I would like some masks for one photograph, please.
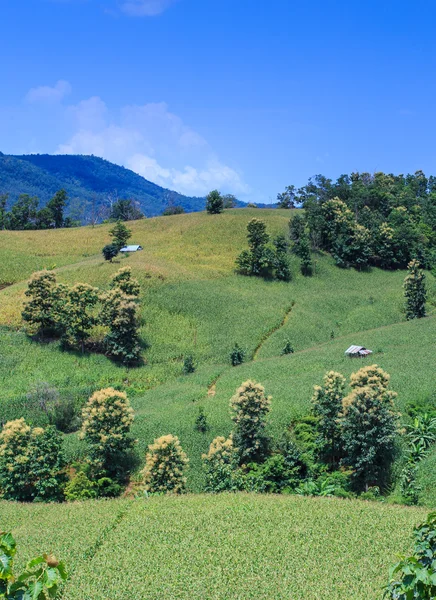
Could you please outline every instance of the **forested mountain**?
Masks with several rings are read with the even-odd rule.
[[[182,206],[186,212],[204,210],[205,199],[198,197],[188,197],[161,187],[149,181],[130,170],[94,156],[78,155],[32,155],[14,156],[0,153],[0,194],[7,193],[9,206],[14,203],[20,194],[27,194],[38,197],[43,207],[59,189],[66,189],[69,200],[67,211],[73,218],[84,221],[86,216],[111,200],[118,198],[129,198],[138,202],[141,210],[147,216],[160,215],[169,204]]]

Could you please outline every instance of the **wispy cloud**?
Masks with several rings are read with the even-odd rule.
[[[93,154],[102,157],[131,169],[146,178],[164,187],[174,189],[187,195],[203,195],[214,188],[242,195],[250,192],[249,188],[238,171],[221,160],[202,136],[183,122],[179,116],[171,112],[165,102],[137,105],[128,105],[116,111],[110,109],[100,97],[95,96],[70,106],[65,106],[62,118],[70,123],[71,135],[65,140],[60,140],[54,150],[61,154]]]
[[[64,98],[71,93],[72,88],[69,82],[64,80],[58,80],[54,86],[41,86],[30,89],[26,96],[25,100],[30,103],[42,102],[47,103],[55,103],[59,102]]]
[[[127,0],[125,1],[121,1],[119,5],[122,12],[130,16],[143,17],[149,17],[156,16],[162,13],[173,4],[177,0]]]

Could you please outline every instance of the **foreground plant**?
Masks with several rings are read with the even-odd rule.
[[[67,576],[64,565],[51,555],[44,554],[33,559],[28,563],[24,572],[19,575],[14,575],[14,559],[16,552],[16,542],[11,533],[0,532],[0,599],[11,600],[45,600],[49,598],[55,598],[58,592],[60,584],[66,580]]]
[[[385,591],[384,597],[393,600],[430,600],[436,598],[436,513],[432,512],[428,517],[426,521],[415,528],[414,535],[415,539],[414,552],[412,556],[402,558],[390,571],[390,581]]]

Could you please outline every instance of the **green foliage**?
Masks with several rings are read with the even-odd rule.
[[[114,498],[119,496],[123,490],[123,486],[119,484],[119,483],[108,477],[102,477],[97,480],[98,497]]]
[[[112,204],[111,212],[109,218],[118,221],[118,220],[125,221],[136,220],[144,218],[144,214],[142,212],[139,207],[139,203],[131,199],[119,199]]]
[[[106,261],[112,262],[114,258],[118,255],[119,250],[117,245],[114,243],[109,243],[111,244],[107,244],[103,247],[102,252],[103,256]]]
[[[186,480],[185,473],[189,462],[177,436],[167,435],[154,440],[154,444],[149,446],[149,451],[146,457],[146,463],[143,473],[146,492],[153,493],[172,493],[179,494],[185,492]]]
[[[29,561],[24,572],[18,575],[14,573],[14,560],[16,552],[16,542],[11,533],[0,532],[0,598],[7,600],[43,600],[56,597],[60,585],[67,579],[67,575],[64,564],[51,555],[44,554]]]
[[[281,352],[282,355],[285,355],[294,353],[294,349],[290,340],[288,338],[285,342],[285,344]]]
[[[110,289],[119,289],[128,296],[133,296],[138,298],[140,294],[140,286],[138,281],[136,278],[132,278],[132,270],[130,266],[120,268],[117,272],[112,278],[110,285]]]
[[[67,193],[64,189],[60,189],[62,190],[57,191],[47,204],[46,208],[51,214],[52,221],[55,228],[60,228],[64,226],[64,210],[67,204]]]
[[[351,382],[353,390],[343,401],[343,415],[341,421],[344,456],[343,463],[353,469],[352,478],[355,486],[359,489],[366,489],[371,486],[381,485],[387,482],[395,453],[395,446],[398,416],[395,410],[393,401],[395,394],[386,389],[389,376],[375,365],[362,369],[352,377]]]
[[[183,369],[183,373],[186,375],[190,374],[195,372],[195,366],[196,368],[195,362],[193,356],[190,354],[184,358]]]
[[[82,412],[83,422],[81,432],[81,436],[88,444],[90,460],[99,473],[104,472],[121,481],[125,480],[128,473],[126,467],[127,457],[134,444],[134,440],[130,437],[130,429],[134,419],[134,414],[126,394],[110,387],[96,392],[90,397]]]
[[[296,249],[295,252],[301,259],[300,267],[301,273],[305,276],[311,276],[313,273],[313,266],[311,254],[310,249],[310,244],[308,236],[304,235],[300,240]]]
[[[113,245],[115,245],[118,251],[125,246],[127,242],[130,238],[132,234],[131,230],[127,228],[123,221],[119,220],[109,232],[113,240]]]
[[[265,395],[265,391],[262,385],[248,379],[236,390],[236,394],[230,400],[231,415],[234,423],[233,436],[234,443],[237,448],[240,464],[246,464],[252,462],[261,462],[265,457],[267,453],[269,444],[269,439],[265,432],[266,420],[268,414],[270,410],[271,398]]]
[[[419,262],[413,259],[408,266],[408,274],[404,281],[404,288],[406,316],[408,320],[425,317],[426,312],[425,309],[427,294],[425,282],[425,274],[419,267]]]
[[[51,271],[44,270],[33,274],[28,283],[28,288],[25,293],[28,299],[25,303],[22,313],[22,317],[29,325],[30,332],[44,334],[55,331],[58,325],[56,318],[56,309],[58,298],[55,274]]]
[[[323,382],[323,386],[315,386],[312,399],[313,413],[318,419],[316,424],[318,437],[316,442],[318,450],[318,455],[322,461],[334,466],[338,464],[342,454],[342,449],[341,428],[339,418],[342,408],[342,401],[345,394],[346,381],[344,376],[338,372],[330,371],[325,374]]]
[[[245,358],[245,353],[244,349],[240,347],[236,342],[230,354],[230,361],[232,366],[237,366],[243,363]]]
[[[224,203],[223,198],[218,190],[213,190],[206,196],[206,211],[210,214],[219,214],[223,212],[224,208]]]
[[[7,422],[0,433],[0,487],[4,498],[21,501],[54,501],[62,499],[62,486],[66,479],[64,471],[65,461],[62,446],[62,437],[54,427],[40,428],[31,428],[23,418]]]
[[[233,194],[227,193],[229,194],[224,194],[222,197],[224,210],[225,209],[235,208],[237,205],[237,199]]]
[[[183,207],[179,205],[170,205],[165,208],[165,209],[162,214],[164,216],[170,216],[175,215],[182,214],[186,213]]]
[[[199,433],[205,433],[210,429],[204,409],[204,407],[200,406],[198,410],[198,414],[195,420],[194,430],[201,432]]]
[[[85,346],[85,342],[89,338],[92,327],[96,324],[97,320],[92,311],[98,300],[98,289],[83,283],[78,283],[65,291],[65,302],[61,309],[62,342],[67,346],[73,347],[79,347],[83,354]]]
[[[390,571],[390,580],[383,597],[395,600],[430,600],[436,597],[436,513],[430,513],[426,521],[417,526],[414,531],[415,542],[414,547],[414,552],[412,556],[402,558]]]
[[[284,193],[277,193],[277,208],[288,209],[295,208],[296,195],[296,191],[295,186],[291,185],[286,187]]]
[[[78,471],[67,484],[64,491],[66,500],[72,502],[96,498],[97,496],[96,484],[89,479],[83,471]]]
[[[212,441],[207,454],[202,454],[203,467],[205,474],[205,491],[216,493],[226,491],[235,491],[239,489],[238,478],[238,450],[234,447],[232,435],[227,439],[221,436],[219,436]]]
[[[138,307],[135,296],[126,295],[120,288],[116,287],[101,296],[102,308],[99,321],[110,329],[104,339],[104,343],[107,354],[114,359],[119,361],[126,365],[134,365],[139,363],[141,356],[141,348],[139,334],[139,330]],[[124,287],[130,287],[133,282],[127,282]]]

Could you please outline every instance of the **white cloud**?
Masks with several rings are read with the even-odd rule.
[[[30,103],[42,102],[47,103],[58,103],[65,97],[71,93],[72,88],[69,82],[64,80],[58,80],[56,84],[52,87],[48,86],[41,86],[30,89],[26,96],[26,101]]]
[[[166,10],[176,0],[128,0],[120,2],[120,9],[126,14],[130,16],[137,16],[141,17],[146,16],[157,16]]]
[[[220,160],[203,137],[184,123],[180,117],[169,111],[167,103],[153,103],[125,106],[119,111],[111,111],[100,97],[92,97],[66,109],[73,132],[67,141],[58,145],[57,152],[63,154],[93,154],[127,167],[148,179],[164,187],[173,189],[188,195],[205,195],[210,189],[217,188],[237,194],[247,194],[249,189],[238,172]]]

